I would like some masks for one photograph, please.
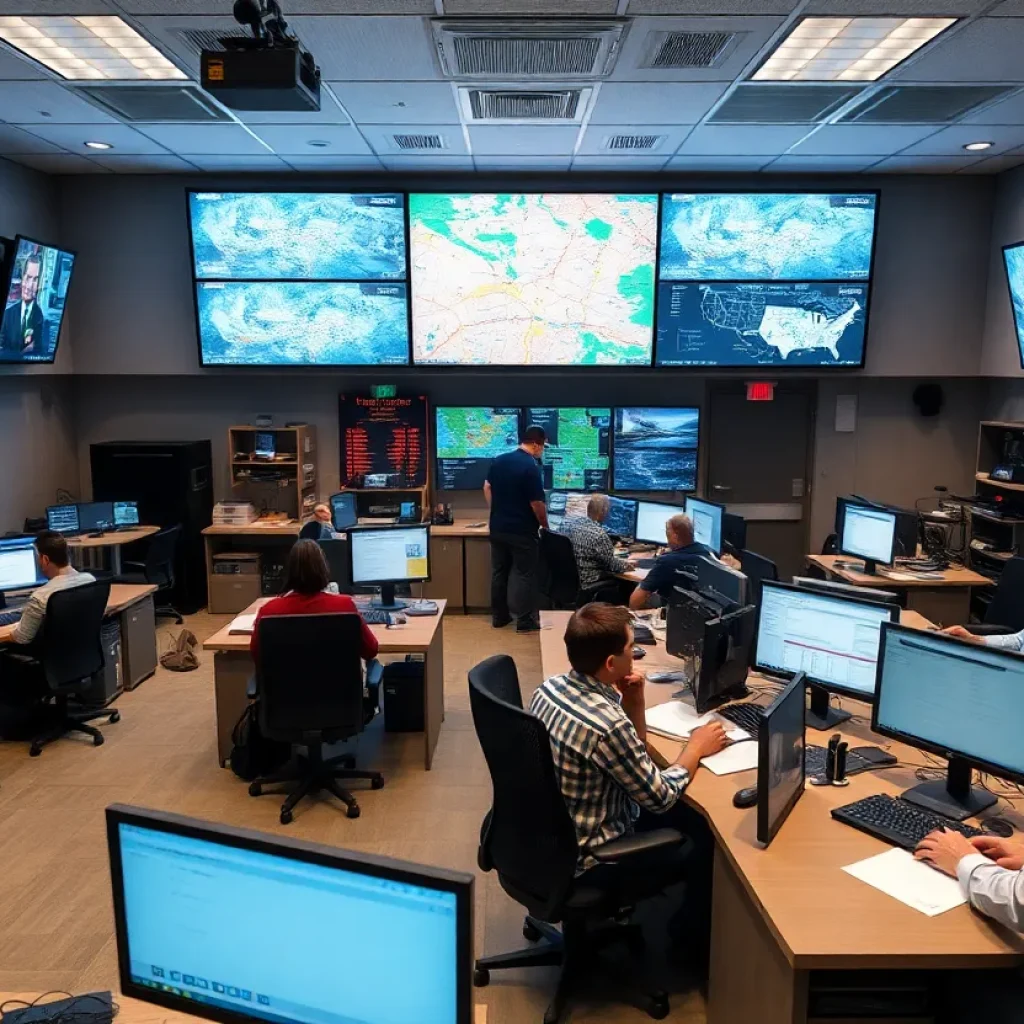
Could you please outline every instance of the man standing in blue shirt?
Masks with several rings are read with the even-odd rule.
[[[516,450],[496,458],[492,463],[484,485],[484,495],[490,509],[490,537],[492,561],[492,584],[491,589],[492,623],[497,629],[507,625],[515,614],[518,632],[531,632],[539,629],[535,580],[538,557],[538,527],[548,527],[542,478],[538,461],[542,456],[546,440],[545,430],[538,426],[529,426],[523,434],[520,445]]]

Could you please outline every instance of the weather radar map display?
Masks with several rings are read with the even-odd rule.
[[[584,491],[602,490],[608,488],[609,448],[611,417],[611,408],[570,408],[562,407],[534,408],[524,409],[524,426],[539,425],[545,429],[547,442],[542,459],[542,476],[545,489]]]
[[[483,487],[491,461],[498,456],[515,449],[519,442],[520,408],[472,407],[437,407],[435,428],[436,460],[436,487],[443,490],[475,490]]]
[[[1024,368],[1024,241],[1011,246],[1004,247],[1003,252],[1004,262],[1010,294],[1022,368]]]
[[[409,198],[413,308],[413,359],[418,363],[473,365],[649,365],[651,360],[658,196],[654,195],[580,194],[412,194]]]
[[[753,365],[862,366],[876,215],[876,197],[873,193],[845,194],[806,193],[778,194],[706,193],[663,196],[656,359],[658,365],[748,366]]]

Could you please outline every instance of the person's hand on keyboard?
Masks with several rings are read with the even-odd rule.
[[[964,857],[978,852],[972,842],[958,832],[946,829],[942,829],[931,833],[922,840],[914,854],[915,859],[925,861],[940,871],[955,878],[957,874],[957,866]]]
[[[970,842],[975,851],[981,853],[1001,867],[1014,871],[1020,871],[1024,866],[1024,843],[991,836],[974,837]]]

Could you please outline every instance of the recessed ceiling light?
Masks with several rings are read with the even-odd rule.
[[[876,81],[959,19],[954,18],[844,17],[804,17],[751,77],[756,80],[795,81]]]
[[[992,147],[994,143],[990,141],[979,141],[966,144],[961,148],[967,151],[982,151]]]
[[[319,148],[326,148],[330,146],[330,142],[326,140],[309,140],[307,144],[312,147]]]
[[[163,80],[188,78],[183,72],[121,18],[112,16],[13,17],[0,17],[0,38],[22,53],[68,80]]]
[[[89,148],[96,150],[107,150],[114,149],[112,145],[107,143],[96,141],[88,141],[83,144]]]

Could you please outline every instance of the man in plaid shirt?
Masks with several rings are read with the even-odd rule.
[[[577,872],[602,882],[614,879],[627,894],[632,886],[649,891],[655,873],[665,885],[687,879],[685,905],[669,927],[675,937],[686,942],[702,967],[706,966],[710,919],[710,900],[713,841],[703,817],[678,799],[704,758],[723,749],[727,741],[722,725],[716,722],[694,730],[678,762],[661,772],[646,751],[644,677],[633,672],[633,632],[628,609],[594,602],[573,613],[564,636],[572,672],[546,680],[534,693],[529,709],[547,727],[560,788],[575,825],[580,851]],[[678,828],[693,841],[692,847],[640,859],[644,862],[635,866],[598,865],[592,851],[627,833],[666,827]]]

